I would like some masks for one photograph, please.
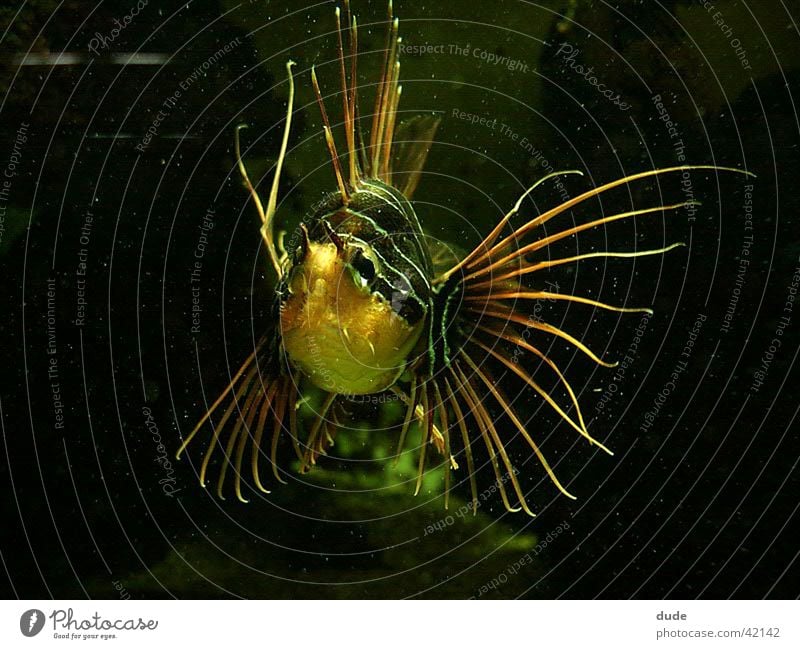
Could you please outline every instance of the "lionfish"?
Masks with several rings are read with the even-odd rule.
[[[429,243],[411,202],[440,120],[423,114],[396,124],[401,95],[398,24],[389,1],[383,64],[371,116],[360,113],[357,83],[358,23],[345,0],[345,30],[340,9],[335,10],[345,155],[340,155],[313,65],[310,73],[336,186],[303,222],[287,246],[283,232],[276,238],[274,225],[282,165],[286,157],[294,103],[293,61],[286,62],[289,95],[282,140],[266,208],[258,196],[242,160],[237,126],[235,144],[239,170],[261,220],[260,234],[277,279],[269,329],[177,451],[178,459],[207,421],[213,432],[199,471],[199,482],[205,487],[212,458],[219,447],[224,455],[217,481],[217,493],[221,499],[228,469],[233,469],[236,496],[243,502],[242,477],[246,453],[255,487],[266,494],[259,467],[262,456],[269,458],[275,480],[284,483],[278,471],[277,454],[280,435],[287,432],[302,471],[308,471],[333,442],[338,422],[331,413],[338,399],[389,391],[406,405],[396,453],[401,454],[411,422],[419,423],[421,434],[415,495],[420,491],[430,445],[443,456],[445,508],[451,487],[451,471],[459,469],[457,457],[464,453],[475,512],[478,495],[473,445],[484,444],[505,509],[532,515],[493,411],[519,433],[559,492],[575,499],[560,482],[525,423],[493,377],[496,366],[517,376],[586,441],[612,455],[611,451],[589,433],[574,390],[554,361],[534,343],[531,334],[565,340],[602,367],[612,368],[581,341],[560,328],[530,316],[524,305],[543,300],[560,300],[623,313],[652,313],[651,309],[619,307],[581,296],[548,291],[530,281],[539,271],[592,258],[628,258],[662,254],[684,244],[631,252],[594,252],[554,259],[544,254],[548,246],[589,229],[645,215],[694,207],[695,200],[641,208],[605,216],[536,238],[546,223],[593,197],[643,179],[690,170],[749,172],[712,165],[677,166],[642,171],[590,189],[516,226],[510,224],[531,192],[556,176],[582,173],[576,170],[550,173],[531,186],[473,250],[460,258],[442,254],[441,246]],[[563,408],[508,351],[510,347],[529,353],[552,373],[571,401]],[[326,394],[303,442],[300,438],[297,412],[306,380]],[[371,117],[368,141],[361,125]],[[348,35],[349,55],[345,57],[344,32]]]

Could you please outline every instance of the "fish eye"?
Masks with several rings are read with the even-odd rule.
[[[358,273],[363,280],[368,283],[374,279],[376,272],[375,265],[361,250],[357,250],[354,255],[351,261],[351,265]]]

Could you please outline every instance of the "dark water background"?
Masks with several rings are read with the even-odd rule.
[[[610,458],[585,444],[536,397],[523,397],[523,415],[577,501],[559,495],[519,440],[509,445],[537,519],[506,513],[496,495],[482,501],[478,516],[461,516],[469,486],[458,484],[450,510],[444,511],[439,474],[434,473],[418,498],[411,495],[413,470],[370,460],[390,453],[391,434],[369,434],[371,424],[392,419],[392,410],[357,407],[339,454],[306,477],[289,470],[290,484],[246,505],[216,498],[195,483],[200,448],[178,463],[172,459],[178,444],[250,350],[267,317],[271,287],[254,211],[234,166],[233,128],[242,121],[249,168],[266,196],[281,135],[286,100],[285,61],[296,60],[296,109],[278,214],[289,229],[332,184],[307,70],[316,63],[324,92],[337,90],[333,3],[245,2],[148,3],[112,38],[135,2],[68,2],[2,7],[1,167],[10,175],[2,197],[2,457],[1,592],[8,597],[532,597],[796,597],[798,477],[797,348],[800,307],[785,310],[800,261],[795,173],[799,166],[797,2],[718,2],[712,11],[692,2],[522,2],[394,3],[404,39],[402,111],[442,113],[443,121],[414,203],[429,233],[465,248],[479,240],[533,181],[552,169],[581,169],[586,177],[564,181],[570,195],[628,173],[677,163],[675,142],[682,141],[687,162],[748,168],[759,176],[692,174],[691,191],[703,204],[692,220],[686,210],[607,226],[581,235],[581,251],[656,248],[678,240],[688,245],[663,257],[587,262],[545,278],[563,291],[654,308],[631,364],[618,379],[564,344],[548,348],[576,388],[591,432],[617,452]],[[544,318],[562,325],[608,359],[624,359],[642,317],[546,304]],[[636,184],[563,217],[566,222],[686,198],[679,176]],[[361,44],[359,79],[369,106],[383,42],[384,3],[356,1]],[[193,333],[191,270],[202,243],[199,331]],[[528,216],[561,200],[554,188],[543,188],[525,208]],[[491,470],[478,474],[482,490],[491,485]],[[672,388],[669,379],[682,360],[687,364]],[[608,99],[588,79],[593,76],[610,91]],[[676,129],[671,136],[656,96]],[[159,462],[161,439],[172,463]],[[213,228],[200,230],[210,209]],[[574,239],[560,250],[575,255]]]

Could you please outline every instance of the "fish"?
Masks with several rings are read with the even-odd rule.
[[[444,465],[444,506],[448,508],[453,472],[467,472],[473,512],[479,504],[475,453],[486,453],[505,510],[535,516],[508,450],[508,429],[523,442],[558,491],[572,500],[576,497],[565,488],[497,376],[515,376],[530,393],[537,395],[585,442],[613,456],[612,451],[589,432],[574,388],[544,347],[554,341],[571,345],[604,369],[617,366],[600,358],[587,344],[564,329],[531,315],[537,302],[558,301],[620,313],[653,313],[649,307],[617,306],[577,294],[554,291],[535,281],[537,272],[594,258],[630,258],[666,254],[684,245],[680,242],[650,250],[592,252],[553,259],[547,247],[590,229],[645,216],[698,207],[694,200],[640,207],[551,231],[543,227],[572,209],[616,188],[666,175],[697,171],[754,174],[737,168],[712,165],[685,165],[644,170],[591,188],[518,224],[525,201],[538,187],[566,176],[583,176],[580,170],[553,171],[532,184],[478,244],[464,255],[430,241],[412,203],[442,116],[423,114],[397,122],[401,95],[399,22],[389,1],[383,61],[371,115],[362,114],[358,86],[358,21],[346,1],[335,12],[343,133],[334,133],[314,66],[310,71],[332,175],[332,188],[290,236],[275,229],[280,179],[289,141],[295,90],[292,60],[285,64],[289,91],[283,135],[267,202],[264,206],[248,175],[240,150],[240,124],[234,134],[239,171],[260,218],[260,235],[276,281],[267,330],[224,390],[180,444],[179,459],[204,427],[212,431],[199,468],[199,483],[206,487],[214,456],[221,453],[216,493],[223,499],[228,472],[232,471],[236,498],[248,503],[242,488],[246,469],[255,492],[270,493],[261,474],[261,463],[268,462],[275,482],[286,484],[279,470],[280,439],[286,438],[302,472],[311,470],[333,444],[339,427],[336,405],[355,395],[392,395],[401,400],[405,410],[398,427],[397,457],[403,452],[410,428],[418,425],[421,437],[414,493],[419,494],[432,448]],[[560,404],[520,357],[524,353],[550,374],[569,399]],[[306,385],[326,395],[310,422],[297,421]]]

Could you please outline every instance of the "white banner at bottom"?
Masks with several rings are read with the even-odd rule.
[[[410,646],[473,647],[496,647],[518,642],[524,646],[646,647],[667,646],[752,647],[800,647],[798,628],[800,605],[797,601],[435,601],[246,601],[77,600],[71,601],[0,601],[0,647],[71,646],[155,647],[174,646],[243,648],[253,646],[304,647],[318,645],[328,649],[406,649]]]

